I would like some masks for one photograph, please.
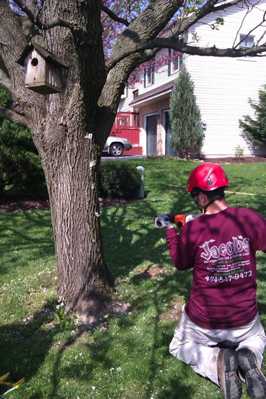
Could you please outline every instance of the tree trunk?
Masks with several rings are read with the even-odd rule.
[[[58,290],[60,300],[66,305],[66,309],[76,311],[80,316],[93,318],[100,311],[99,307],[107,298],[110,294],[113,281],[104,262],[100,229],[100,215],[97,192],[97,171],[99,160],[99,156],[93,136],[85,137],[86,132],[81,131],[77,124],[74,132],[72,123],[71,135],[68,128],[68,134],[55,146],[51,145],[43,157],[43,162],[49,193],[58,269]],[[53,130],[51,134],[55,135],[58,133]]]
[[[40,154],[48,188],[50,202],[58,272],[58,293],[67,310],[74,311],[87,322],[93,322],[105,308],[111,297],[113,282],[110,272],[104,262],[100,229],[100,216],[97,192],[97,172],[100,160],[100,149],[96,141],[96,119],[97,102],[106,78],[101,36],[100,9],[100,1],[89,2],[87,5],[82,1],[65,0],[64,2],[48,0],[44,3],[43,16],[45,22],[59,17],[73,24],[73,29],[56,28],[45,31],[43,39],[50,51],[67,61],[69,67],[65,73],[65,87],[62,93],[47,96],[44,113],[35,112],[33,137]]]

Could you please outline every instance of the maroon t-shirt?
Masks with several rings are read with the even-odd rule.
[[[174,228],[167,229],[166,233],[167,245],[172,259],[178,270],[193,268],[193,281],[189,299],[184,310],[193,322],[204,328],[215,329],[237,328],[250,322],[255,316],[257,312],[256,291],[256,250],[266,251],[266,219],[254,210],[246,208],[228,208],[216,214],[204,214],[186,224],[179,235]]]

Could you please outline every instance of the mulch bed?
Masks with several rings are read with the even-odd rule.
[[[236,158],[232,157],[218,158],[207,158],[203,160],[205,161],[219,163],[251,163],[266,162],[266,157],[263,157],[255,156],[253,157],[242,157]]]
[[[14,199],[7,199],[1,200],[0,198],[0,213],[4,213],[17,212],[26,211],[34,209],[49,209],[50,207],[49,200],[27,199],[16,200]],[[120,206],[124,206],[131,202],[138,200],[114,199],[99,199],[100,207],[108,207],[117,205]]]
[[[49,209],[50,205],[48,200],[26,200],[28,199],[15,201],[13,198],[13,200],[9,200],[5,199],[7,200],[0,200],[0,213],[4,213],[15,212],[25,211],[35,209]]]

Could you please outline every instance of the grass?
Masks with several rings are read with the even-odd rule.
[[[168,355],[168,348],[175,326],[175,321],[161,316],[168,312],[171,303],[185,301],[190,287],[191,272],[176,274],[169,260],[162,231],[154,229],[153,220],[155,215],[166,211],[189,212],[195,210],[184,188],[189,171],[195,166],[195,162],[185,162],[168,159],[130,161],[135,165],[142,164],[145,168],[145,189],[148,195],[145,199],[130,203],[126,206],[104,208],[102,215],[102,225],[106,260],[117,280],[117,293],[133,306],[129,315],[108,320],[107,325],[92,331],[79,332],[76,328],[74,322],[63,315],[56,301],[56,283],[55,262],[49,211],[42,210],[0,215],[0,276],[1,280],[0,303],[0,376],[10,370],[13,381],[25,376],[25,384],[5,397],[12,399],[170,399],[178,398],[195,399],[217,399],[221,397],[218,389],[212,384],[193,373],[191,369]],[[232,182],[228,199],[232,205],[251,206],[266,215],[266,193],[265,186],[266,164],[244,164],[224,165]],[[261,252],[258,256],[258,293],[262,314],[262,320],[266,324],[266,257]],[[154,265],[162,265],[166,273],[151,279],[144,278],[143,271]]]

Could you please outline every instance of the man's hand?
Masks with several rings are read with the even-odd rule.
[[[183,226],[186,222],[186,215],[182,214],[175,214],[177,215],[171,214],[160,214],[162,215],[158,215],[155,219],[155,226],[158,228],[162,228],[175,227],[182,228]]]
[[[155,227],[162,229],[167,227],[172,223],[170,214],[161,214],[157,216],[154,221],[155,225]]]

